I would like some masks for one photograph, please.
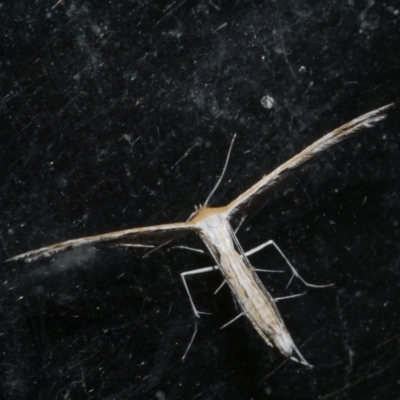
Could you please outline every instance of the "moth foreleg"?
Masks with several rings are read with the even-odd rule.
[[[198,318],[200,318],[200,314],[208,314],[210,315],[212,313],[201,312],[197,310],[192,299],[188,286],[186,281],[185,276],[189,275],[193,275],[208,272],[210,272],[218,269],[218,267],[214,266],[212,267],[208,267],[195,270],[188,271],[181,273],[181,276],[191,304],[195,315]]]

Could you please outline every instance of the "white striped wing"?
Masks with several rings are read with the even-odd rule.
[[[364,128],[369,128],[386,117],[385,112],[394,106],[393,103],[372,111],[357,118],[343,125],[324,136],[312,144],[267,175],[246,191],[240,195],[227,206],[227,212],[229,216],[236,211],[242,205],[250,201],[255,196],[261,193],[282,179],[288,173],[301,165],[326,149]]]
[[[23,260],[27,262],[30,262],[41,258],[48,257],[60,252],[73,249],[81,246],[106,242],[118,242],[122,240],[126,241],[133,238],[146,237],[157,235],[161,235],[168,232],[194,230],[196,229],[193,224],[184,222],[182,223],[176,223],[129,229],[91,236],[70,240],[58,243],[27,252],[13,257],[6,261],[12,261]]]

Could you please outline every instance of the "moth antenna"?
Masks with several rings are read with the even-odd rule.
[[[208,203],[220,184],[226,171],[227,166],[229,161],[230,156],[234,141],[235,141],[236,135],[237,134],[234,134],[230,146],[225,163],[222,173],[219,178],[216,184],[210,193],[205,202],[203,206],[203,207],[207,206]]]

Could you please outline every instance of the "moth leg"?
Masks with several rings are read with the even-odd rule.
[[[306,294],[305,292],[302,293],[293,295],[282,297],[274,298],[274,301],[277,302],[283,300],[294,298],[302,296]]]
[[[197,321],[195,321],[195,327],[194,332],[191,339],[189,344],[182,358],[182,361],[184,361],[189,350],[194,340],[198,330]]]
[[[212,267],[208,267],[200,269],[189,271],[182,273],[181,274],[182,279],[190,301],[193,310],[196,317],[200,318],[200,314],[206,314],[210,315],[212,313],[201,312],[197,310],[192,299],[185,277],[187,275],[192,275],[207,272],[213,271],[218,269],[218,267],[214,266]],[[156,247],[153,245],[147,245],[127,243],[122,243],[117,246],[128,247],[150,248],[154,249]],[[173,248],[183,249],[192,251],[200,253],[204,253],[204,251],[200,249],[193,248],[186,246],[173,246]],[[188,348],[185,354],[186,355]]]
[[[271,243],[267,242],[265,243],[260,245],[246,252],[245,253],[246,256],[250,256],[250,255],[254,254],[270,244]],[[285,271],[279,270],[273,270],[259,269],[255,268],[254,270],[257,272],[261,272],[278,273],[282,273]]]
[[[218,269],[218,267],[214,266],[212,267],[208,267],[195,270],[188,271],[181,273],[181,276],[191,304],[195,315],[198,318],[200,318],[200,314],[208,314],[210,315],[212,313],[200,312],[198,311],[195,306],[190,293],[188,286],[186,282],[185,276],[189,275],[193,275],[208,272],[210,272]]]
[[[194,248],[186,246],[180,245],[175,245],[177,246],[172,246],[172,248],[182,249],[191,251],[204,254],[206,253],[201,249]]]
[[[283,297],[275,298],[274,301],[277,302],[281,300],[283,300],[298,297],[303,296],[305,293],[306,292],[298,294]],[[237,315],[237,316],[227,323],[220,328],[221,329],[223,329],[228,326],[234,322],[239,318],[244,315],[244,311]]]
[[[290,279],[286,288],[289,287],[289,286],[295,276],[297,278],[306,286],[309,287],[318,288],[322,288],[331,286],[334,284],[321,285],[317,285],[309,283],[303,279],[284,254],[280,248],[278,246],[273,240],[269,240],[246,253],[246,255],[250,255],[270,245],[272,245],[279,253],[286,262],[289,267],[291,270],[293,275]]]
[[[242,312],[230,321],[222,326],[220,329],[224,329],[225,328],[234,322],[242,316],[244,315],[244,312]]]
[[[226,281],[224,280],[221,285],[217,288],[213,294],[216,295],[222,288],[226,283]]]
[[[253,269],[257,272],[277,273],[282,273],[285,271],[279,270],[273,270],[259,269],[255,268]],[[251,255],[259,251],[264,247],[259,246],[258,247],[250,250],[244,253],[247,256]],[[218,293],[226,283],[225,279],[219,287],[218,287],[214,293],[214,295]]]
[[[133,243],[121,243],[113,245],[116,247],[129,247],[142,248],[146,248],[155,249],[156,246],[154,245],[137,244]],[[174,246],[170,246],[173,248],[189,250],[195,252],[204,254],[205,253],[203,250],[186,246],[178,245]]]
[[[298,358],[291,356],[290,358],[291,360],[299,363],[302,364],[311,369],[313,368],[313,365],[309,364],[302,355],[298,349],[294,344],[293,347],[293,348],[299,358]]]

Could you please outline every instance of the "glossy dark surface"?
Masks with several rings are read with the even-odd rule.
[[[396,2],[311,1],[249,2],[197,1],[169,2],[113,1],[109,3],[53,1],[3,3],[1,9],[2,54],[0,68],[1,112],[0,163],[2,175],[0,190],[1,261],[20,253],[59,241],[126,228],[185,220],[206,198],[220,174],[232,136],[238,133],[227,172],[210,205],[224,205],[267,173],[330,130],[362,114],[400,99],[400,4]],[[277,304],[292,336],[313,370],[286,360],[274,349],[267,346],[244,318],[220,332],[219,328],[237,314],[228,288],[212,296],[222,279],[218,272],[187,278],[198,308],[213,313],[198,320],[198,334],[184,363],[181,359],[194,331],[194,318],[179,273],[212,265],[210,256],[165,247],[143,259],[144,249],[86,248],[32,264],[2,262],[0,300],[1,391],[4,399],[394,399],[399,395],[400,307],[399,106],[382,123],[342,143],[305,166],[280,185],[252,203],[234,223],[247,216],[237,235],[245,250],[273,238],[307,281],[315,283],[336,283],[331,289],[308,289],[305,296]],[[261,275],[266,287],[277,297],[304,292],[298,281],[285,288],[291,273],[283,274]],[[250,258],[257,268],[284,269],[284,263],[273,250],[266,250]],[[203,248],[200,240],[190,235],[175,242]],[[271,109],[260,101],[267,95],[273,99]]]

